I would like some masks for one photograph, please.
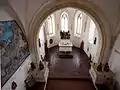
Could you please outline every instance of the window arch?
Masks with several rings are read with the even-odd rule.
[[[95,28],[95,24],[91,19],[90,23],[89,34],[88,39],[89,43],[93,44],[95,31],[96,26]]]
[[[64,32],[62,31],[67,32],[68,32],[68,14],[65,12],[64,11],[61,15],[61,31]]]
[[[80,13],[76,15],[75,20],[75,35],[80,35],[82,31],[83,21],[83,15],[84,14]]]
[[[47,20],[48,24],[48,31],[49,35],[54,35],[55,33],[55,26],[54,15],[53,14],[49,16]]]

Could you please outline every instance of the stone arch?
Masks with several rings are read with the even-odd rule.
[[[115,36],[116,34],[115,39],[119,36],[120,32],[120,20],[119,22],[116,33]],[[114,41],[115,41],[115,40],[114,39]]]
[[[39,59],[38,55],[37,46],[37,40],[39,29],[39,28],[42,24],[43,22],[46,18],[46,17],[55,11],[66,7],[71,7],[80,9],[89,15],[93,20],[99,28],[99,32],[101,33],[102,40],[102,44],[99,60],[100,61],[104,63],[105,63],[107,59],[108,60],[110,53],[110,45],[111,45],[110,41],[111,43],[110,39],[111,41],[110,27],[109,23],[105,16],[103,11],[96,5],[92,2],[86,1],[75,1],[77,0],[72,1],[66,0],[68,1],[62,0],[58,1],[53,1],[45,3],[42,7],[40,7],[38,11],[35,14],[32,19],[30,24],[29,25],[28,37],[29,41],[30,49],[33,55],[34,61],[35,62],[36,62],[38,58]]]

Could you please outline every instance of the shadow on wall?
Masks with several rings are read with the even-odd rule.
[[[2,52],[1,57],[1,70],[2,86],[6,83],[8,79],[12,76],[22,63],[22,62],[26,61],[25,60],[28,56],[30,54],[28,48],[28,44],[26,40],[24,35],[23,34],[21,29],[18,25],[15,20],[10,20],[12,21],[0,21],[0,38],[1,54]]]

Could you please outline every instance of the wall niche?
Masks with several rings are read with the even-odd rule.
[[[95,45],[97,41],[97,38],[95,36],[94,43]]]

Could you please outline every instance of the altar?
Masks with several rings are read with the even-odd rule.
[[[72,46],[73,46],[71,41],[68,39],[62,39],[59,43],[59,51],[62,52],[72,52]]]

